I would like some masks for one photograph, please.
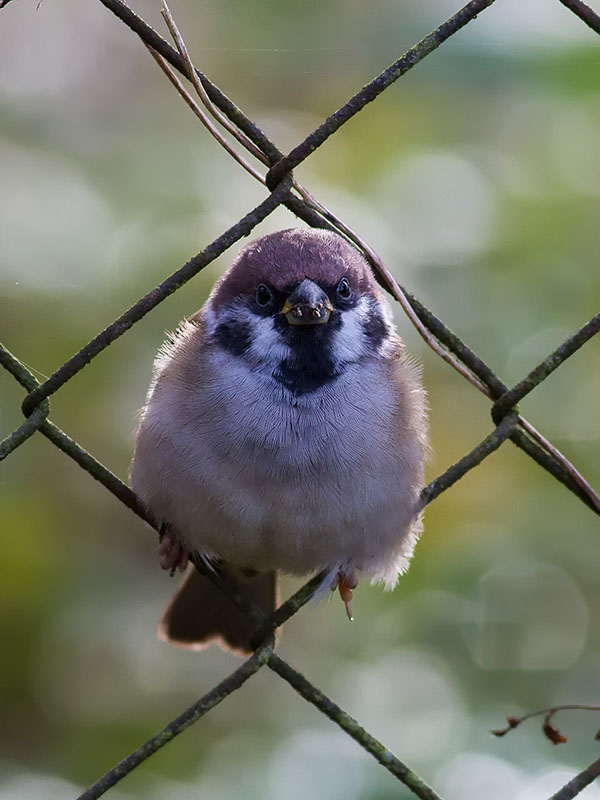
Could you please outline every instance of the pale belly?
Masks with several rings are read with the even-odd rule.
[[[146,415],[147,439],[160,435],[161,445],[132,472],[133,485],[155,515],[167,520],[187,546],[222,558],[233,564],[261,569],[275,568],[298,574],[346,564],[384,578],[395,562],[407,561],[414,545],[413,525],[419,480],[419,460],[411,442],[392,443],[390,432],[396,402],[389,386],[373,393],[354,391],[353,374],[348,374],[316,392],[293,401],[280,389],[266,395],[260,380],[232,381],[227,393],[217,384],[205,389],[203,396],[185,400],[156,396]],[[177,408],[177,419],[165,413],[166,402]]]

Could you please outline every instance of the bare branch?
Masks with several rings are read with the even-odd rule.
[[[269,166],[270,162],[267,156],[220,111],[211,100],[200,79],[199,75],[190,58],[188,50],[167,4],[166,0],[162,0],[162,8],[161,13],[164,18],[178,50],[186,66],[186,75],[192,83],[204,105],[215,119],[250,152],[265,165]]]
[[[558,730],[551,725],[552,718],[558,711],[572,710],[600,711],[600,705],[592,704],[561,704],[555,706],[528,713],[520,717],[508,716],[507,721],[508,725],[505,728],[492,730],[491,733],[498,737],[504,736],[510,731],[516,728],[526,721],[535,717],[544,716],[542,728],[544,734],[554,745],[568,741]]]
[[[570,800],[578,794],[591,783],[600,776],[600,759],[598,759],[571,780],[549,799],[552,800]]]
[[[266,179],[242,156],[235,149],[212,123],[181,82],[166,60],[156,51],[147,45],[147,49],[181,96],[196,115],[208,131],[231,156],[248,172],[256,179],[264,185]]]

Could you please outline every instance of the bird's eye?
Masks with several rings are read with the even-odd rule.
[[[348,279],[344,277],[340,281],[337,286],[336,290],[339,296],[343,299],[347,299],[351,296],[352,292]]]
[[[273,296],[272,292],[268,286],[264,284],[260,284],[256,290],[256,300],[257,304],[264,307],[268,305],[271,301]]]

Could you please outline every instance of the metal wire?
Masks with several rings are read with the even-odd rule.
[[[293,182],[292,169],[303,162],[347,121],[395,81],[492,4],[495,0],[471,0],[340,107],[285,156],[258,126],[199,70],[195,72],[209,100],[221,112],[249,143],[248,149],[270,167],[265,180],[270,193],[259,205],[133,305],[40,384],[20,360],[0,344],[0,363],[27,391],[22,407],[26,420],[0,443],[0,461],[39,431],[149,525],[158,529],[132,490],[102,464],[48,419],[50,408],[49,398],[107,347],[165,299],[282,205],[311,226],[335,230],[363,250],[379,281],[398,299],[406,299],[406,308],[426,330],[434,350],[491,399],[491,414],[495,427],[476,447],[434,480],[421,493],[422,506],[429,504],[510,439],[596,513],[600,515],[600,497],[573,465],[518,412],[517,404],[600,330],[600,313],[583,325],[512,389],[506,386],[488,365],[412,294],[397,285],[370,248],[341,221],[308,194]],[[315,576],[267,618],[261,610],[249,605],[232,580],[206,570],[198,558],[195,564],[256,623],[254,654],[229,676],[94,783],[79,800],[96,799],[243,684],[265,665],[285,681],[303,698],[340,727],[421,800],[441,800],[421,778],[300,673],[273,652],[273,631],[301,609],[321,586],[323,574]],[[184,77],[189,77],[184,58],[120,0],[99,1]],[[572,798],[600,774],[597,761],[553,795],[561,800]],[[592,29],[600,34],[600,16],[580,0],[558,0]],[[1,9],[10,0],[1,0]]]

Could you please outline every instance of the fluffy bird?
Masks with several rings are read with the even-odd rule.
[[[161,527],[160,562],[163,569],[187,571],[182,583],[164,614],[159,627],[160,638],[198,649],[214,641],[241,654],[251,651],[252,623],[212,583],[187,562],[194,550],[209,564],[234,576],[245,595],[269,614],[277,607],[277,570],[301,576],[327,568],[329,585],[339,590],[348,612],[358,573],[391,589],[407,567],[421,529],[420,492],[423,486],[427,442],[426,403],[419,370],[408,357],[393,324],[390,309],[363,256],[341,236],[325,231],[290,229],[264,236],[245,247],[216,285],[202,309],[181,324],[160,348],[137,432],[130,472],[131,485]]]

